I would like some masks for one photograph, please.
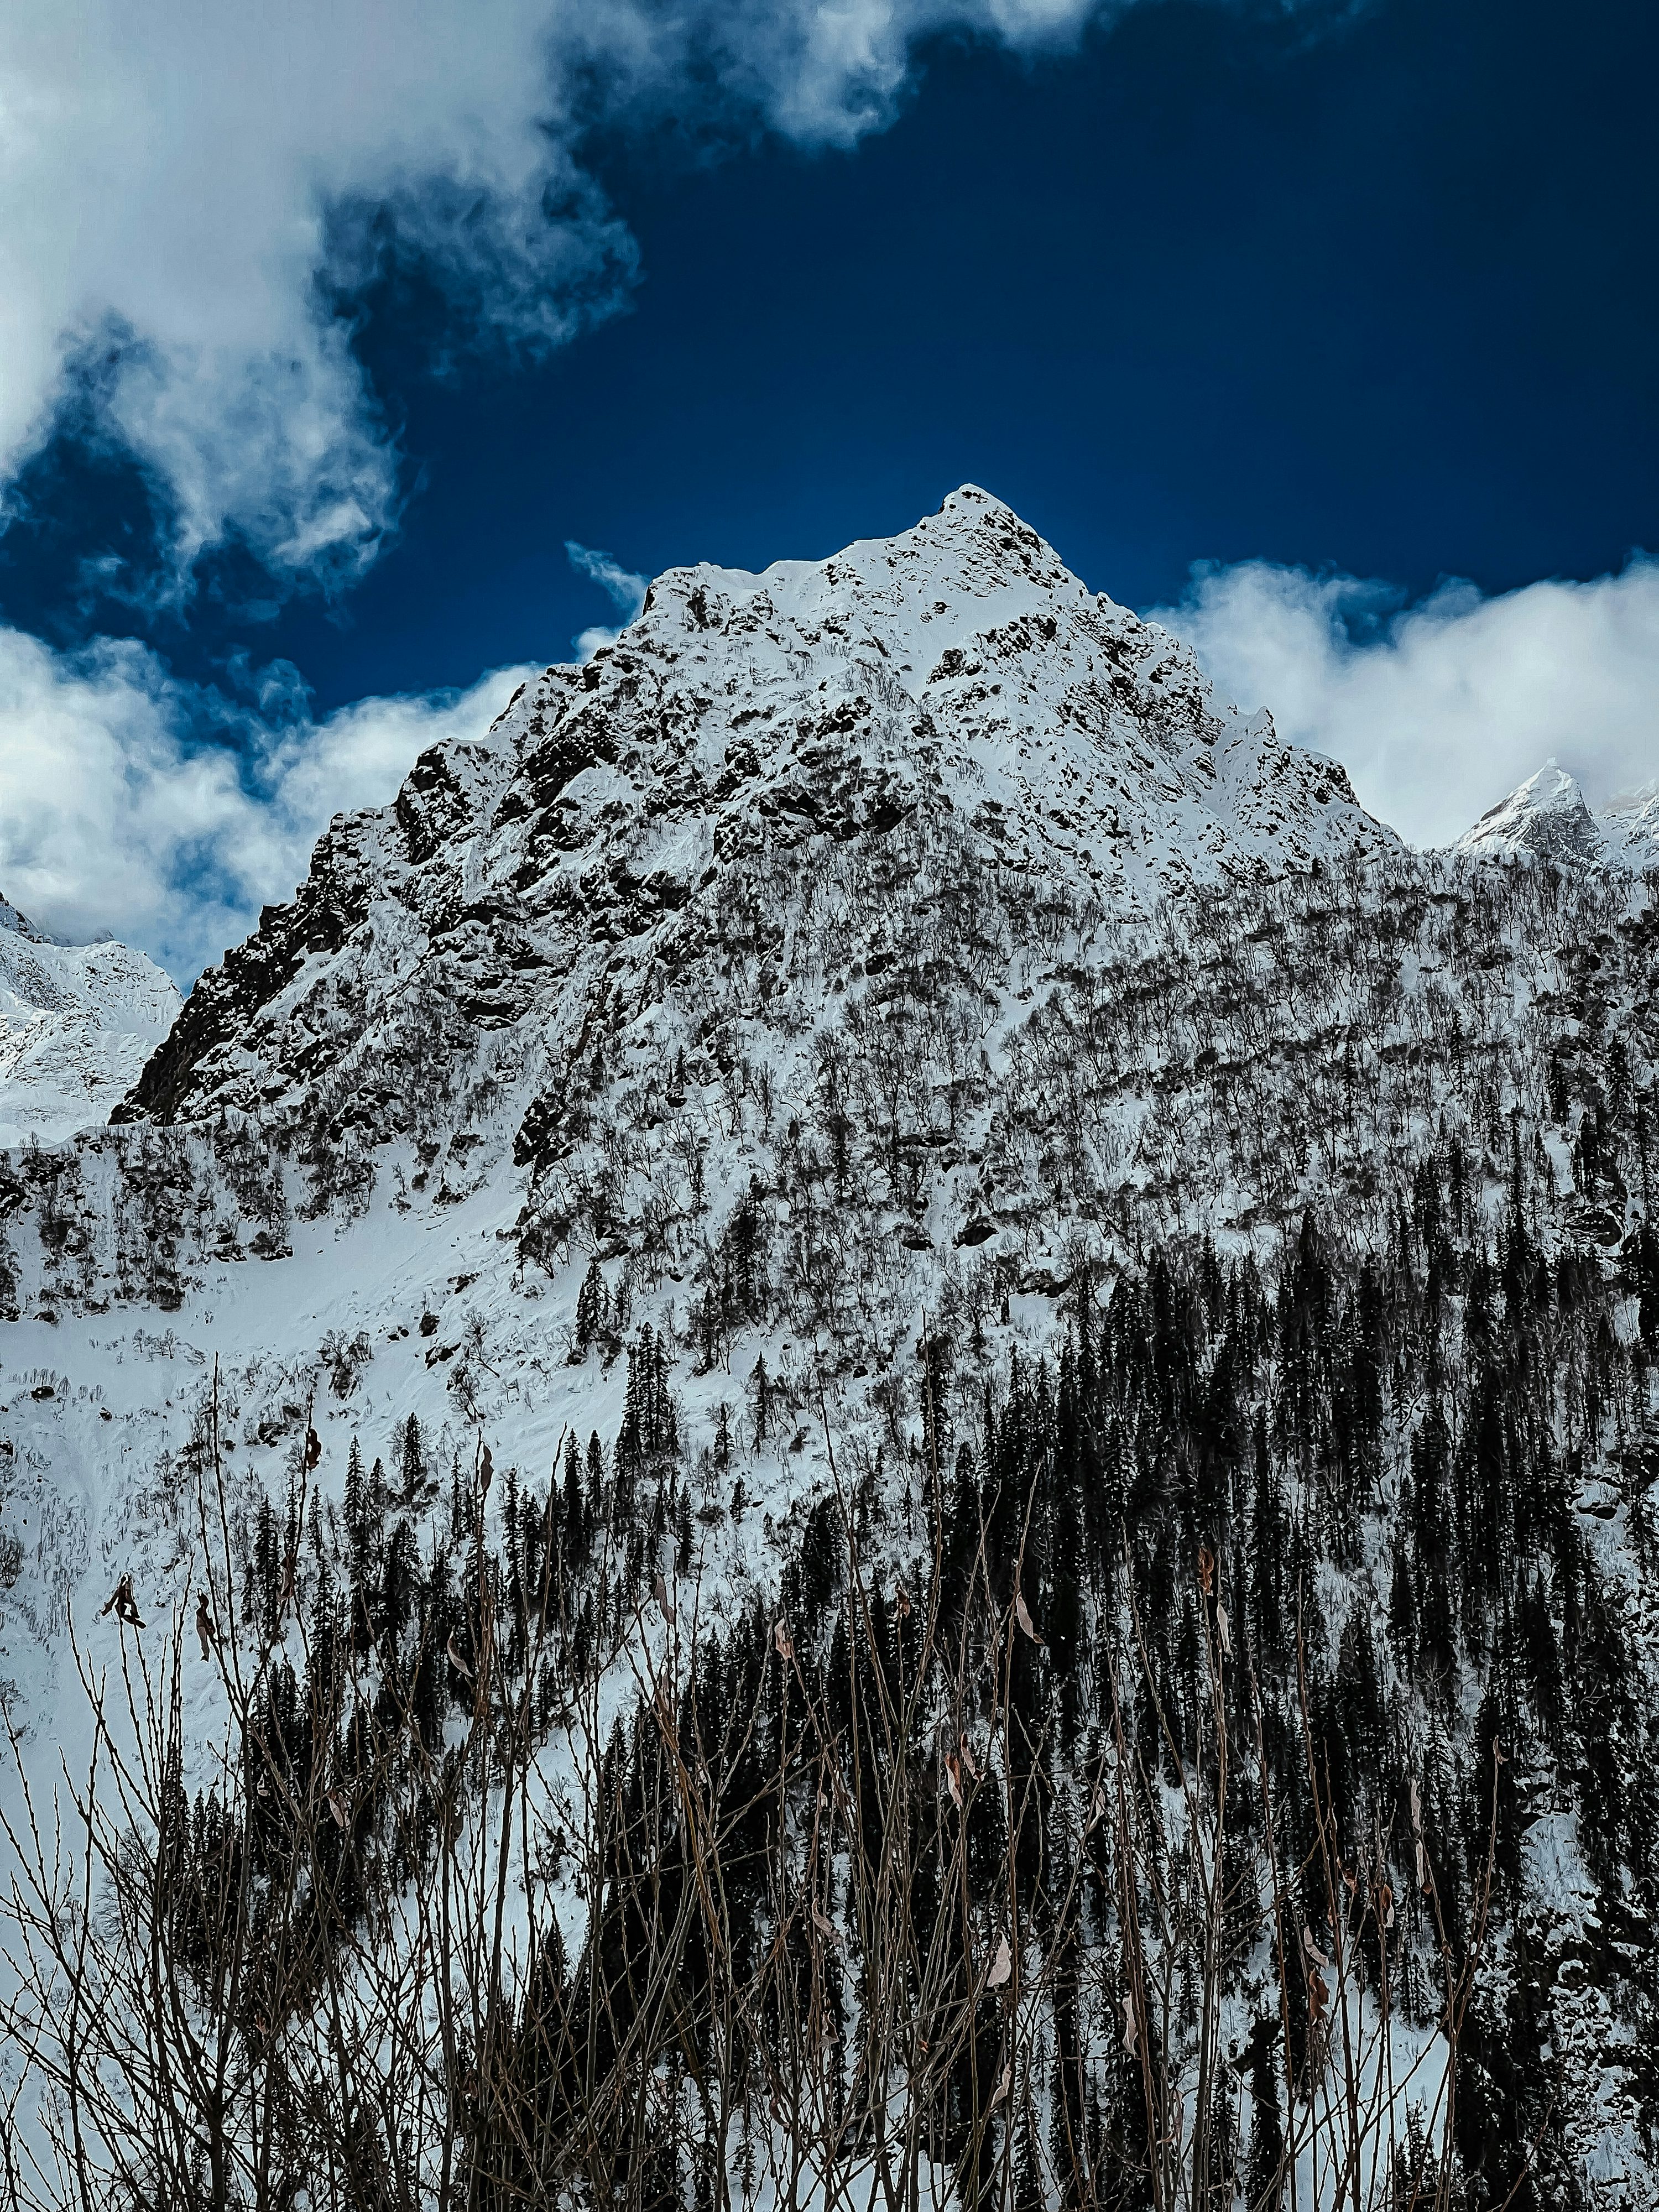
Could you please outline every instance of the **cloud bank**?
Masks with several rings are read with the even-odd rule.
[[[106,642],[75,656],[58,656],[25,633],[0,628],[0,892],[43,928],[76,940],[109,932],[146,950],[184,984],[249,932],[263,903],[287,899],[305,875],[314,840],[337,811],[388,802],[421,750],[442,738],[483,732],[529,671],[493,672],[464,694],[365,700],[314,724],[291,672],[277,668],[239,702],[172,680],[156,658],[139,647]]]
[[[416,261],[453,310],[448,345],[546,350],[624,301],[636,270],[634,241],[576,157],[585,123],[678,112],[729,135],[772,128],[806,144],[848,143],[891,118],[920,37],[954,27],[1025,52],[1071,39],[1104,0],[289,0],[283,7],[202,7],[197,0],[10,0],[0,22],[0,485],[9,480],[66,410],[145,465],[173,519],[176,574],[233,529],[280,584],[308,576],[342,587],[369,564],[398,516],[399,459],[352,350],[352,307],[387,260]]]
[[[1257,562],[1198,568],[1181,605],[1156,611],[1152,617],[1191,643],[1221,690],[1245,708],[1270,708],[1281,736],[1337,757],[1349,771],[1362,802],[1417,844],[1447,844],[1552,756],[1579,778],[1595,805],[1659,774],[1659,563],[1638,556],[1620,573],[1586,583],[1544,581],[1489,599],[1466,583],[1449,582],[1414,606],[1387,584]]]

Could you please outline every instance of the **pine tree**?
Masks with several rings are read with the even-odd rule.
[[[566,1440],[561,1504],[561,1547],[567,1573],[574,1571],[587,1557],[587,1522],[581,1483],[580,1460],[574,1432]]]
[[[343,1508],[348,1541],[355,1553],[364,1542],[368,1522],[367,1485],[359,1440],[354,1432],[349,1449],[343,1489]]]
[[[578,1294],[575,1313],[575,1340],[577,1353],[584,1356],[590,1346],[604,1334],[609,1316],[609,1295],[605,1279],[597,1256],[591,1262]]]
[[[750,1381],[752,1430],[756,1449],[759,1450],[766,1443],[770,1427],[773,1392],[763,1355],[757,1357]]]
[[[401,1429],[398,1443],[398,1460],[401,1486],[401,1501],[405,1507],[412,1506],[420,1501],[425,1488],[427,1475],[421,1428],[416,1416],[411,1413]]]

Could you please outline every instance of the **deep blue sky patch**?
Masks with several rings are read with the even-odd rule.
[[[426,303],[406,288],[376,301],[358,340],[404,452],[407,496],[399,539],[349,596],[282,601],[234,545],[205,560],[183,609],[162,604],[157,496],[131,468],[77,447],[72,425],[21,483],[0,546],[0,612],[58,644],[100,633],[145,638],[187,677],[213,677],[237,651],[294,660],[325,708],[362,695],[469,683],[485,665],[568,655],[574,634],[610,614],[603,594],[566,561],[571,538],[645,573],[702,557],[750,568],[904,526],[965,478],[1009,499],[1094,586],[1142,607],[1175,596],[1194,561],[1262,557],[1389,578],[1414,594],[1450,573],[1497,591],[1544,575],[1595,576],[1659,539],[1652,87],[1659,78],[1659,18],[1633,0],[1572,12],[1486,0],[1381,0],[1340,23],[1173,0],[1138,9],[1076,56],[1029,65],[952,43],[933,50],[901,120],[849,153],[807,155],[778,143],[702,161],[666,130],[591,148],[594,167],[641,243],[644,275],[631,308],[531,370],[467,367],[441,381],[427,372]]]

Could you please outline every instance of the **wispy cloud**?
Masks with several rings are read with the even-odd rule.
[[[617,627],[594,626],[586,629],[573,639],[579,658],[585,660],[599,647],[612,642],[624,627],[639,615],[646,593],[648,580],[625,568],[609,553],[585,547],[574,540],[566,540],[565,550],[572,567],[599,586],[609,596],[623,620]]]
[[[1193,645],[1222,690],[1244,708],[1270,707],[1281,735],[1341,760],[1364,803],[1419,844],[1447,843],[1552,756],[1579,777],[1593,803],[1638,785],[1659,770],[1659,563],[1638,556],[1621,573],[1584,583],[1550,580],[1489,598],[1468,583],[1449,582],[1414,605],[1387,584],[1257,562],[1197,568],[1184,599],[1153,617]]]

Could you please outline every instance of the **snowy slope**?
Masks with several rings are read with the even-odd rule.
[[[5,901],[0,899],[0,1149],[34,1139],[50,1145],[104,1119],[132,1085],[177,1015],[181,1000],[170,978],[142,954],[116,942],[69,946],[49,940]]]
[[[1603,838],[1603,857],[1607,863],[1643,871],[1659,865],[1659,778],[1651,779],[1633,792],[1616,795],[1597,811]]]
[[[1659,864],[1659,782],[1651,782],[1633,793],[1616,797],[1600,809],[1592,809],[1576,778],[1551,761],[1488,811],[1456,842],[1455,851],[1479,857],[1510,859],[1527,854],[1570,866],[1597,866],[1639,872]]]
[[[109,1129],[18,1163],[0,1195],[0,1289],[16,1317],[2,1341],[15,1480],[11,1511],[28,1561],[9,1609],[45,1623],[73,1562],[171,1553],[159,1487],[133,1479],[183,1450],[214,1358],[222,1365],[244,1468],[278,1468],[313,1395],[376,1449],[408,1413],[461,1440],[488,1422],[500,1460],[541,1466],[565,1427],[613,1433],[623,1385],[616,1366],[568,1362],[578,1285],[598,1253],[612,1296],[675,1342],[689,1436],[701,1438],[763,1353],[787,1392],[823,1369],[849,1421],[925,1313],[969,1304],[994,1342],[1046,1341],[1080,1233],[1100,1248],[1106,1184],[1163,1212],[1183,1170],[1153,1095],[1121,1080],[1058,1207],[1023,1102],[1042,1074],[1055,979],[1124,975],[1123,1012],[1136,1022],[1167,960],[1166,896],[1221,900],[1304,872],[1386,866],[1401,847],[1355,803],[1343,772],[1217,700],[1184,648],[1086,587],[1000,502],[967,487],[909,532],[751,576],[702,567],[669,573],[613,648],[528,686],[487,738],[423,755],[392,806],[334,822],[297,896],[200,982]],[[768,1298],[712,1364],[696,1348],[695,1309],[733,1209],[762,1191]],[[1212,1172],[1221,1212],[1247,1219],[1296,1202],[1305,1164],[1279,1146]],[[1275,1024],[1341,1027],[1352,1010],[1247,978],[1213,950],[1194,951],[1194,983],[1235,1006],[1265,990]],[[799,1451],[749,1470],[750,1493],[780,1522],[822,1477],[822,1443],[804,1427]]]
[[[1342,773],[1218,702],[1175,641],[1087,591],[1006,507],[968,487],[909,532],[752,577],[706,568],[672,571],[613,649],[530,685],[487,738],[423,755],[392,806],[333,823],[297,896],[200,982],[111,1127],[11,1162],[0,1190],[0,1382],[15,1455],[10,1515],[38,1492],[19,1589],[45,1623],[67,1558],[109,1565],[142,1541],[154,1497],[129,1471],[179,1453],[216,1357],[228,1376],[243,1465],[278,1467],[313,1395],[376,1449],[409,1411],[459,1440],[488,1425],[499,1460],[539,1467],[563,1428],[613,1433],[622,1387],[616,1367],[569,1359],[579,1286],[597,1255],[612,1300],[666,1332],[694,1439],[754,1368],[825,1381],[839,1417],[856,1424],[924,1316],[947,1317],[990,1358],[1051,1340],[1066,1288],[1168,1237],[1271,1246],[1309,1201],[1336,1201],[1356,1234],[1380,1235],[1436,1120],[1483,1143],[1491,1095],[1543,1098],[1523,1026],[1580,1019],[1579,936],[1636,931],[1595,987],[1641,1005],[1635,918],[1592,890],[1590,913],[1468,909],[1455,861],[1417,860],[1355,803]],[[758,1207],[763,1295],[712,1345],[699,1318],[739,1208]],[[750,1490],[781,1522],[822,1474],[811,1423],[799,1447],[750,1469]],[[1448,1033],[1474,1042],[1469,1063],[1440,1069]]]
[[[1302,871],[1385,864],[1401,846],[1355,803],[1343,773],[1219,702],[1176,641],[1088,591],[1004,505],[968,487],[909,532],[751,576],[700,567],[663,576],[615,647],[529,686],[485,740],[435,749],[419,760],[392,806],[334,822],[297,896],[201,981],[108,1131],[18,1164],[0,1198],[10,1310],[3,1371],[50,1380],[55,1396],[13,1395],[10,1433],[75,1534],[34,1517],[28,1534],[42,1589],[58,1589],[57,1555],[111,1561],[139,1540],[149,1492],[96,1446],[115,1434],[139,1463],[179,1449],[214,1356],[234,1382],[242,1449],[276,1467],[313,1390],[377,1441],[409,1411],[461,1437],[489,1412],[500,1454],[537,1465],[566,1425],[611,1433],[620,1406],[615,1370],[566,1364],[577,1288],[594,1252],[637,1316],[686,1335],[707,1249],[746,1191],[763,1188],[773,1277],[802,1279],[710,1372],[688,1351],[679,1380],[697,1434],[763,1350],[774,1372],[808,1371],[816,1327],[845,1333],[834,1376],[890,1360],[920,1313],[973,1281],[992,1328],[1042,1339],[1075,1225],[999,1147],[995,1093],[1041,1048],[1030,1031],[1068,957],[1160,967],[1166,894],[1220,896]],[[844,1202],[816,1180],[826,1077],[870,1132],[830,1137]],[[817,1444],[750,1484],[780,1515],[817,1479]],[[1148,1101],[1125,1096],[1097,1146],[1135,1174]],[[827,1197],[851,1261],[848,1279],[824,1287],[817,1214]],[[1265,1200],[1262,1164],[1222,1178],[1247,1216]],[[363,1341],[343,1369],[322,1350]],[[1200,963],[1230,998],[1241,979]]]

